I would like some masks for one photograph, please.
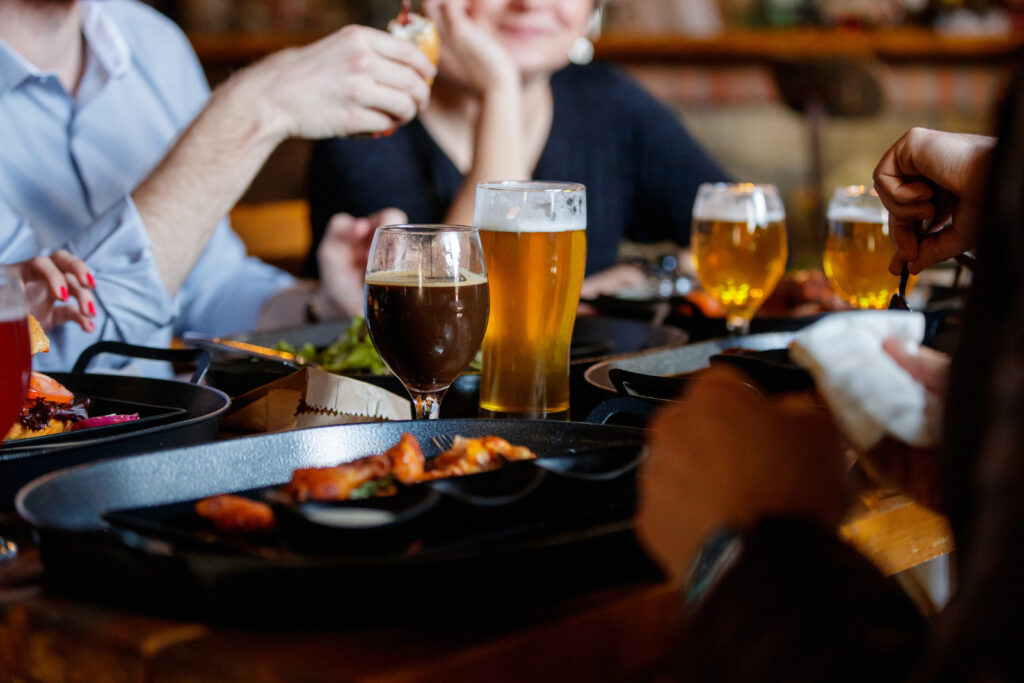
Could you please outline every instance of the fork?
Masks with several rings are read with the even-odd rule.
[[[430,443],[442,453],[450,449],[454,446],[454,437],[448,434],[438,434],[430,438]]]
[[[932,202],[935,207],[935,215],[929,220],[922,220],[917,231],[919,240],[928,234],[938,221],[944,220],[954,198],[952,194],[940,187],[936,187],[933,194]],[[910,310],[906,297],[906,288],[909,277],[908,263],[904,262],[899,281],[898,292],[893,294],[888,307],[889,310]]]
[[[904,262],[899,281],[898,291],[892,295],[888,308],[890,310],[910,310],[909,306],[906,299],[906,287],[908,282],[909,274],[908,264]]]

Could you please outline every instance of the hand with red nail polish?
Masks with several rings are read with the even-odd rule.
[[[80,259],[65,250],[57,250],[49,256],[40,256],[21,263],[21,269],[29,310],[46,331],[68,322],[77,323],[84,332],[94,332],[97,326],[92,319],[98,314],[94,296],[95,280],[87,265]]]

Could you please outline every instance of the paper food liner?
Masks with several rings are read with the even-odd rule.
[[[235,431],[263,433],[330,425],[412,419],[411,405],[408,399],[366,382],[326,372],[317,368],[307,367],[296,372],[250,391],[233,399],[231,408],[222,420],[222,427]]]

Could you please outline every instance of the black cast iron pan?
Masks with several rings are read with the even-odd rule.
[[[639,321],[608,317],[581,316],[576,319],[570,350],[572,367],[580,368],[608,355],[681,345],[687,342],[687,334],[675,327],[652,325]],[[277,362],[236,357],[219,353],[214,358],[207,381],[234,397],[294,371],[292,367]],[[309,343],[318,348],[327,347],[347,329],[350,320],[338,320],[293,327],[231,335],[227,339],[272,348],[283,341],[297,348]],[[479,391],[479,375],[472,373],[459,376],[446,395],[441,411],[442,417],[471,417],[476,415]],[[398,379],[391,375],[355,375],[358,379],[372,383],[400,395],[405,395],[405,390]]]
[[[71,373],[48,373],[78,396],[88,397],[92,402],[91,415],[138,412],[140,420],[44,437],[4,442],[0,448],[0,508],[9,508],[19,487],[34,478],[56,469],[107,458],[208,441],[216,436],[219,418],[231,402],[223,392],[198,384],[209,365],[208,355],[203,351],[156,349],[113,342],[100,342],[84,350]],[[100,352],[176,362],[195,361],[196,371],[191,382],[185,382],[129,376],[85,373],[89,363]]]
[[[298,626],[328,612],[336,623],[363,623],[381,613],[438,618],[438,612],[515,605],[558,597],[592,586],[656,576],[632,537],[630,519],[635,500],[634,475],[642,443],[643,430],[584,423],[497,420],[439,420],[336,426],[236,439],[106,461],[55,472],[31,482],[18,493],[17,512],[36,529],[48,580],[77,594],[196,617],[228,620],[290,617]],[[141,510],[193,501],[215,493],[252,491],[286,482],[296,467],[328,465],[382,451],[394,444],[403,431],[418,437],[429,457],[431,436],[496,434],[564,464],[614,446],[629,463],[605,476],[566,477],[550,469],[541,475],[542,484],[522,476],[528,491],[495,505],[481,505],[441,492],[442,503],[413,526],[399,545],[363,543],[374,535],[326,537],[317,547],[292,543],[292,539],[255,546],[200,541],[135,525],[109,525],[119,511],[137,519]]]

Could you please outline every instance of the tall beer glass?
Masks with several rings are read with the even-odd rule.
[[[570,342],[584,274],[586,251],[586,192],[583,185],[574,183],[503,181],[477,184],[474,221],[481,234],[490,286],[490,316],[484,341],[480,399],[481,414],[489,416],[565,419],[569,414],[569,362]]]
[[[749,331],[750,321],[757,309],[776,287],[785,270],[787,255],[787,242],[784,208],[776,188],[772,185],[705,183],[700,186],[694,205],[691,238],[691,248],[696,260],[697,275],[703,289],[722,304],[726,311],[726,326],[731,336],[742,335]]]
[[[896,249],[890,238],[887,212],[874,190],[861,186],[838,187],[834,192],[827,211],[828,228],[823,259],[824,271],[835,289],[846,302],[855,308],[886,309],[892,295],[898,288],[898,276],[888,273],[888,267]],[[916,282],[917,276],[912,276],[908,281],[908,292]]]

